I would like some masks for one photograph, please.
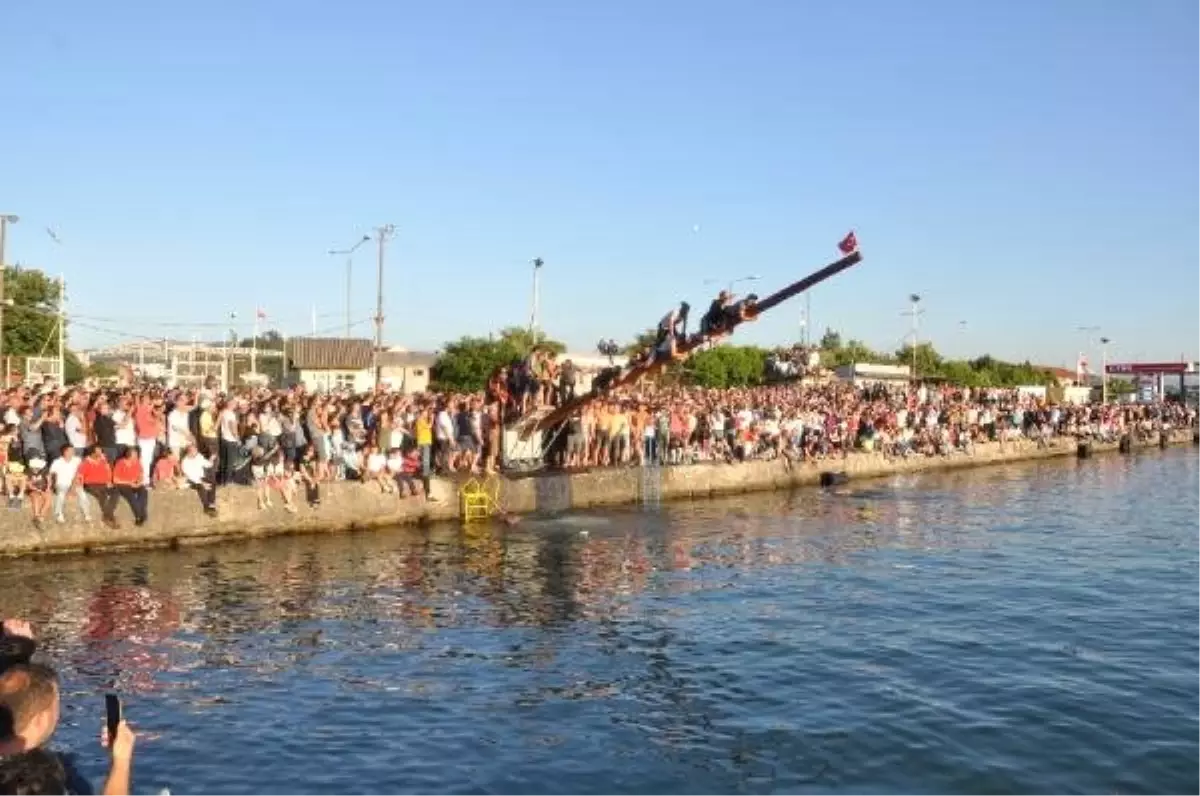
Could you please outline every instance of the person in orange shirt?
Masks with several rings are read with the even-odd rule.
[[[174,451],[168,450],[158,459],[153,468],[153,487],[162,486],[166,488],[184,488],[186,483],[182,476],[179,460]],[[145,467],[143,463],[143,475],[145,472]]]
[[[157,399],[152,398],[149,393],[141,395],[134,411],[134,425],[143,471],[143,483],[149,481],[159,438],[162,433],[162,418],[161,407],[157,405]]]
[[[117,492],[129,505],[134,517],[135,525],[140,526],[146,522],[147,514],[148,493],[143,478],[143,471],[138,449],[130,446],[113,466],[112,481]]]
[[[115,509],[118,495],[112,490],[112,469],[104,455],[103,449],[98,446],[92,446],[87,457],[79,465],[78,477],[84,491],[99,503],[103,523],[112,529],[118,527],[115,518]]]

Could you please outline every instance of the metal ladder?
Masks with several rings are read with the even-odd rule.
[[[640,467],[640,494],[643,505],[648,506],[657,506],[661,503],[662,480],[662,469],[660,465],[649,464]]]

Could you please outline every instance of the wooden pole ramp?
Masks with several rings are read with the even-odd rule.
[[[590,391],[554,408],[544,407],[533,411],[514,423],[513,427],[523,439],[535,431],[551,428],[564,421],[589,404],[624,386],[632,384],[649,375],[666,367],[669,361],[652,355],[649,361],[630,366],[603,388]],[[762,299],[755,304],[752,311],[745,320],[736,320],[719,335],[711,336],[695,333],[677,345],[675,362],[681,361],[713,339],[729,335],[743,322],[756,319],[769,310],[861,262],[862,254],[856,250],[840,259]]]

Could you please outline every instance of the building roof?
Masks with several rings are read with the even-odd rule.
[[[296,338],[286,341],[287,353],[293,369],[320,370],[362,370],[370,367],[372,363],[373,342],[369,339],[317,338]]]
[[[1045,366],[1033,366],[1036,368],[1049,373],[1056,378],[1061,379],[1074,380],[1077,375],[1075,371],[1066,368]]]
[[[427,367],[432,367],[437,358],[437,354],[421,352],[388,350],[381,352],[379,356],[379,364],[381,368]]]

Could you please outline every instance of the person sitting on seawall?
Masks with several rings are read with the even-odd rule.
[[[203,509],[207,516],[216,516],[216,489],[213,479],[213,472],[217,459],[215,454],[208,457],[203,456],[199,451],[195,443],[189,443],[186,449],[186,453],[180,464],[180,468],[188,486],[197,492]]]
[[[670,310],[661,320],[658,325],[655,347],[656,359],[663,359],[672,361],[678,358],[678,345],[686,341],[686,333],[687,323],[690,306],[687,302],[681,302],[678,308]]]

